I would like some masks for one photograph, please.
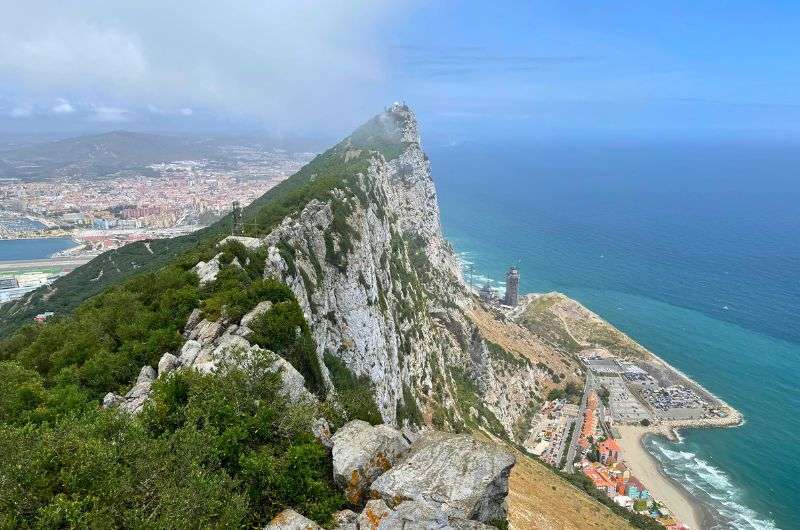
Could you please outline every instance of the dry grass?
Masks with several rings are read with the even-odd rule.
[[[608,508],[556,475],[544,465],[518,452],[516,452],[517,462],[510,477],[508,503],[510,528],[517,530],[539,529],[543,530],[622,529],[633,528],[626,520],[615,514]]]

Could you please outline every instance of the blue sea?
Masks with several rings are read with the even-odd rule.
[[[76,246],[75,242],[68,238],[48,238],[44,239],[28,239],[0,240],[0,261],[27,260],[46,259],[55,253]]]
[[[494,280],[499,287],[509,265],[520,267],[522,292],[560,291],[574,297],[743,412],[746,422],[741,428],[683,431],[683,442],[676,444],[661,438],[649,438],[646,445],[670,475],[681,482],[716,514],[713,528],[755,529],[800,528],[797,510],[800,494],[800,235],[800,145],[771,141],[686,142],[626,141],[521,141],[425,145],[437,184],[445,233],[470,266],[473,282]]]

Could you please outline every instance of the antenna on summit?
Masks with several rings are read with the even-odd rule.
[[[232,227],[231,234],[237,236],[243,236],[242,214],[242,210],[239,201],[233,201],[232,217],[233,221]]]

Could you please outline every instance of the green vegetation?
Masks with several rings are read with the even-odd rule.
[[[575,403],[579,402],[582,395],[582,389],[575,381],[568,381],[564,388],[554,388],[550,390],[547,396],[547,400],[566,399],[570,402]]]
[[[337,394],[333,409],[339,416],[334,421],[335,426],[339,426],[352,419],[360,419],[373,424],[382,423],[382,418],[374,399],[374,390],[371,382],[367,376],[357,376],[339,358],[327,353],[324,358],[325,363],[330,373],[333,384]]]
[[[610,392],[607,387],[603,385],[596,391],[601,400],[604,406],[608,407],[609,405]]]
[[[209,376],[187,370],[155,382],[153,396],[140,417],[134,420],[114,411],[89,410],[67,414],[40,425],[0,424],[0,474],[4,485],[0,490],[0,528],[161,528],[250,527],[263,526],[278,512],[289,505],[324,524],[330,521],[331,513],[345,506],[343,496],[332,482],[331,462],[326,449],[309,434],[313,411],[306,406],[289,403],[280,395],[278,378],[266,371],[270,359],[261,359],[242,369],[227,369],[222,376]]]
[[[265,253],[249,251],[239,243],[217,244],[231,229],[231,215],[209,227],[185,237],[132,244],[102,255],[46,288],[0,310],[0,431],[0,528],[114,527],[181,528],[262,526],[287,505],[326,525],[332,512],[345,506],[341,493],[333,486],[330,455],[311,435],[311,418],[322,413],[336,426],[352,418],[381,422],[369,378],[356,376],[334,357],[325,359],[338,392],[335,403],[323,402],[316,413],[307,406],[288,403],[278,394],[278,380],[264,371],[271,359],[223,370],[219,377],[184,371],[154,382],[153,397],[136,419],[98,407],[101,396],[110,391],[125,392],[143,365],[154,365],[165,352],[178,352],[183,342],[181,331],[191,310],[200,307],[205,318],[236,321],[260,301],[271,300],[272,307],[252,321],[250,340],[285,357],[303,374],[309,387],[323,397],[325,389],[310,330],[290,289],[277,281],[263,278]],[[368,197],[357,184],[367,170],[374,150],[391,159],[399,154],[396,125],[375,119],[243,210],[247,235],[263,235],[314,199],[333,200],[332,252],[329,261],[342,265],[357,236],[347,221],[355,201],[366,202]],[[202,287],[191,269],[197,262],[210,259],[219,252],[221,267],[216,280]],[[43,325],[26,324],[35,314],[50,310],[58,314]],[[421,415],[409,392],[404,414],[416,419]],[[298,249],[279,248],[291,269]],[[322,273],[321,263],[313,261],[316,274]]]

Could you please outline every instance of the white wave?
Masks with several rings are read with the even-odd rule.
[[[733,528],[739,530],[778,530],[774,522],[742,504],[742,491],[731,480],[725,472],[689,451],[678,451],[669,449],[664,441],[654,440],[650,445],[651,452],[661,464],[666,474],[680,483],[696,497],[710,505],[718,515],[714,517],[715,521],[711,528],[719,530]]]

